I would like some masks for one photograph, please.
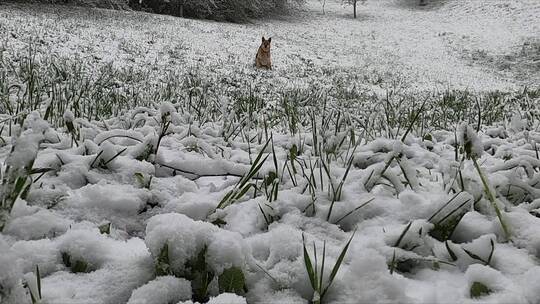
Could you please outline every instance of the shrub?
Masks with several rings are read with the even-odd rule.
[[[104,8],[111,9],[129,9],[128,0],[29,0],[26,2],[32,2],[48,4],[70,4],[88,7]]]
[[[162,14],[168,14],[183,17],[210,19],[221,21],[240,22],[244,22],[252,18],[258,18],[270,15],[285,14],[289,13],[291,9],[298,6],[304,0],[271,0],[267,1],[257,0],[129,0],[130,7],[134,9],[143,9]]]

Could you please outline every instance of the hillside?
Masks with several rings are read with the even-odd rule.
[[[0,84],[0,303],[84,304],[311,303],[540,303],[540,241],[540,4],[534,0],[434,0],[420,8],[415,0],[367,0],[353,20],[351,7],[334,2],[326,3],[324,15],[320,1],[307,2],[305,9],[291,16],[235,24],[177,18],[138,12],[10,2],[0,6]],[[273,70],[259,70],[252,67],[261,36],[272,37]]]

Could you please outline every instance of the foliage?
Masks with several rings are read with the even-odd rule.
[[[165,14],[170,14],[175,16],[216,20],[220,21],[239,22],[244,22],[250,19],[263,17],[275,14],[285,14],[291,11],[291,9],[299,5],[304,0],[271,0],[267,1],[257,0],[140,0],[142,1],[133,0],[128,4],[135,9],[146,9],[156,13]]]

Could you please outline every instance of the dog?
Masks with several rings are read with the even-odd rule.
[[[262,42],[260,46],[256,55],[255,62],[255,66],[258,68],[263,68],[271,70],[272,68],[270,49],[271,43],[271,39],[273,38],[269,38],[267,41],[263,35],[262,40]]]

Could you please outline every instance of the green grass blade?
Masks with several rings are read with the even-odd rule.
[[[409,223],[403,231],[396,242],[394,246],[395,247],[399,247],[400,244],[402,240],[410,228],[412,224],[412,222],[409,222]]]
[[[313,289],[313,290],[317,290],[317,281],[318,281],[310,258],[306,247],[305,241],[305,237],[302,233],[303,250],[304,264],[310,280],[311,285]]]
[[[321,294],[321,299],[322,299],[332,284],[337,274],[345,256],[348,250],[350,244],[356,232],[356,229],[351,236],[349,240],[345,246],[342,250],[331,272],[330,277],[329,277],[327,286],[326,286]]]
[[[41,284],[41,277],[39,267],[40,266],[36,265],[36,276],[38,292],[39,299],[43,298],[42,297]]]

